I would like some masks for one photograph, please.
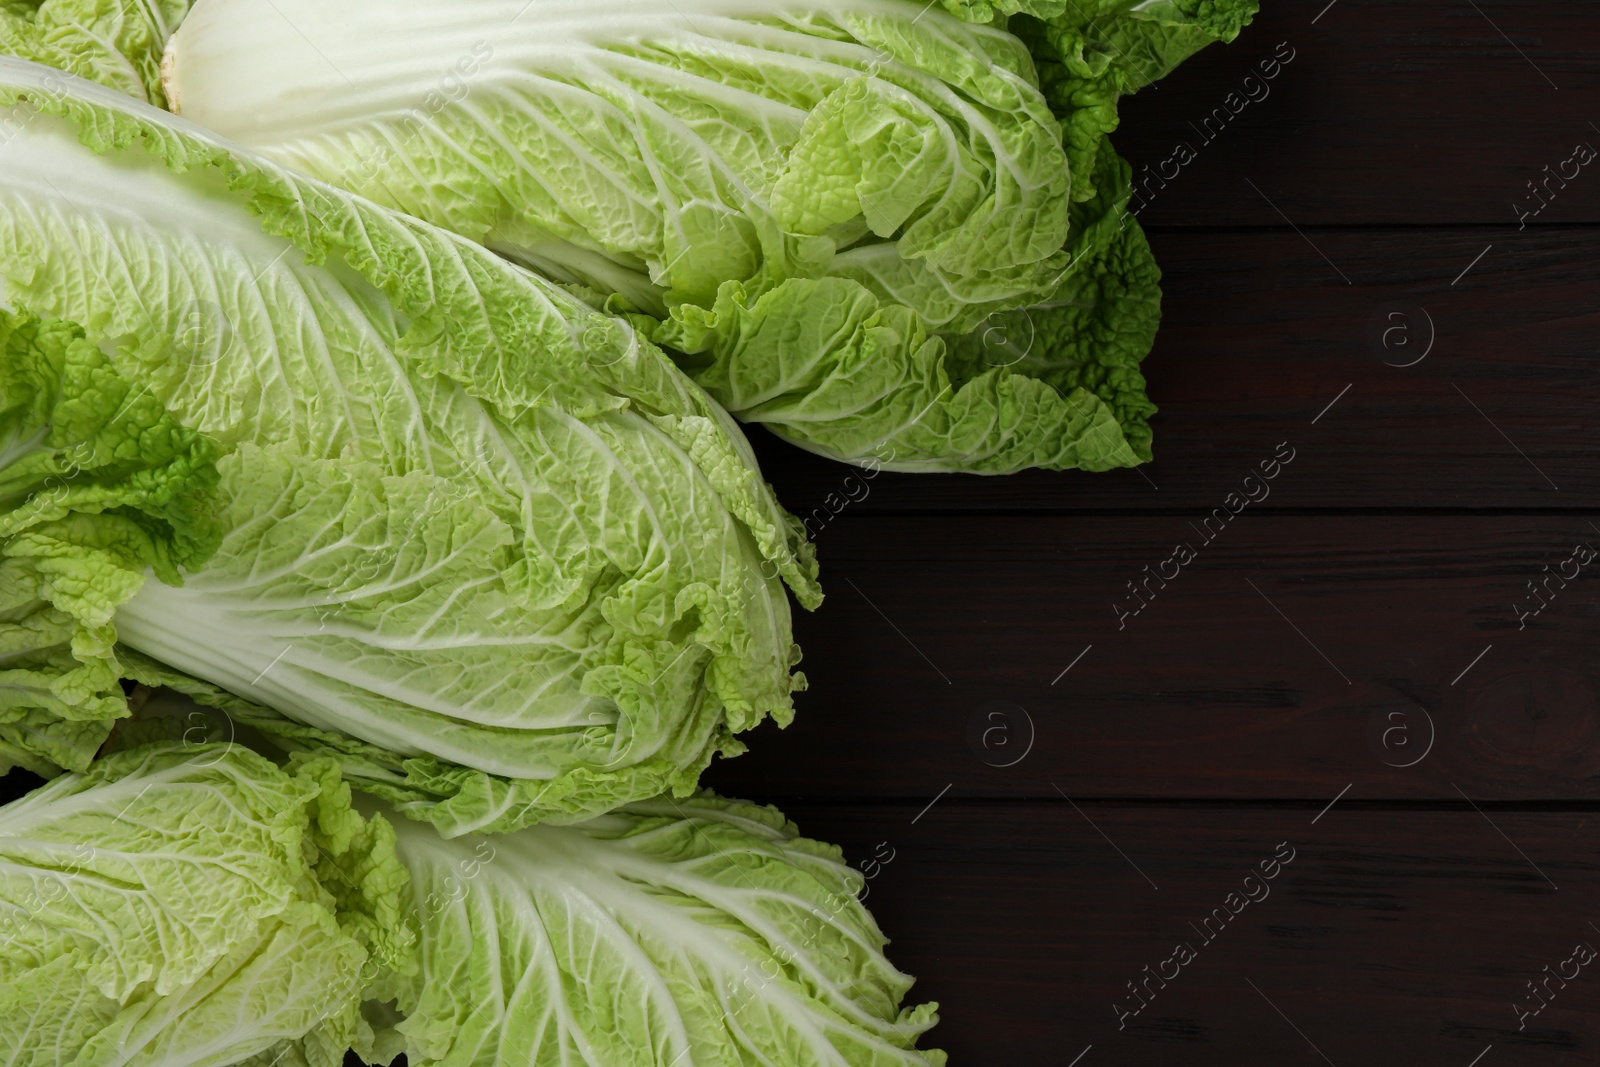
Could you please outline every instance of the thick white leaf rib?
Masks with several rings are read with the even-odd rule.
[[[377,819],[367,824],[312,774],[288,774],[242,746],[166,742],[136,747],[103,757],[87,773],[63,775],[0,811],[0,1063],[12,1067],[224,1067],[289,1042],[307,1067],[336,1067],[351,1044],[368,1050],[373,1035],[357,1014],[364,984],[383,965],[411,974],[415,963],[403,953],[412,931],[398,900],[410,893]],[[328,891],[317,880],[341,866],[350,871]],[[338,842],[321,831],[342,824]],[[382,929],[374,922],[398,920],[398,928]]]
[[[520,820],[577,813],[689,785],[714,754],[741,750],[732,735],[771,715],[786,723],[796,685],[785,580],[808,606],[817,602],[810,548],[761,480],[749,447],[725,413],[623,320],[607,317],[473,244],[301,177],[116,94],[77,85],[67,99],[38,101],[42,111],[0,154],[0,296],[20,312],[80,324],[121,374],[223,450],[215,509],[221,546],[181,584],[151,582],[121,605],[113,622],[125,646],[329,733],[345,732],[405,759],[448,761],[509,780],[520,801],[481,797],[479,814],[509,802]],[[37,71],[0,60],[0,96],[35,91]],[[215,344],[193,353],[177,343],[197,312]],[[423,776],[459,798],[444,766]],[[507,683],[530,675],[540,680],[531,693]],[[446,821],[481,824],[463,808]]]
[[[400,827],[397,850],[412,874],[431,982],[396,986],[408,1056],[420,1067],[484,1067],[597,1063],[661,1067],[688,1062],[717,1067],[759,1063],[777,1067],[880,1067],[943,1064],[943,1053],[915,1050],[916,1038],[933,1022],[932,1005],[902,1011],[899,1004],[911,981],[883,959],[884,937],[856,899],[861,877],[840,862],[836,850],[802,839],[772,810],[706,796],[646,802],[570,827],[540,826],[496,837],[443,840],[422,828]]]
[[[344,4],[335,19],[311,0],[201,0],[170,44],[166,84],[175,109],[285,163],[462,232],[511,254],[659,310],[676,299],[710,299],[719,281],[852,272],[885,297],[889,288],[946,289],[975,306],[918,309],[976,321],[995,306],[1044,291],[1060,272],[1068,182],[1055,121],[1039,92],[1027,51],[1009,35],[906,0],[775,2],[771,0],[702,0],[688,10],[670,0],[621,4],[550,0],[529,9],[516,0],[471,3]],[[851,147],[854,136],[895,138],[906,159]],[[866,107],[854,133],[831,114]],[[862,243],[883,255],[850,258]]]

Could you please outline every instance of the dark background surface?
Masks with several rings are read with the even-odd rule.
[[[855,474],[753,432],[767,473],[790,510],[813,517],[829,602],[796,624],[812,686],[789,730],[757,730],[749,754],[712,769],[709,785],[781,805],[808,835],[838,842],[871,875],[869,899],[919,997],[943,1005],[933,1042],[960,1064],[1107,1067],[1116,1064],[1409,1064],[1463,1067],[1600,1063],[1600,961],[1583,968],[1540,1010],[1526,983],[1564,966],[1579,941],[1600,947],[1600,561],[1536,601],[1529,590],[1600,533],[1600,165],[1587,166],[1521,229],[1516,206],[1537,207],[1526,185],[1600,137],[1600,4],[1456,0],[1395,4],[1273,0],[1233,46],[1211,49],[1125,105],[1115,144],[1139,171],[1187,141],[1197,154],[1140,214],[1165,274],[1164,325],[1145,369],[1155,403],[1156,461],[1140,472],[1027,474],[1001,479]],[[1295,58],[1210,144],[1193,130],[1282,41]],[[1283,443],[1296,457],[1209,545],[1193,529]],[[1283,843],[1295,858],[1209,943],[1193,929]],[[1113,605],[1186,539],[1198,557],[1120,629]],[[1127,985],[1159,967],[1186,940],[1196,956],[1139,1011]]]
[[[1600,560],[1533,593],[1583,542],[1600,547],[1600,160],[1583,168],[1535,218],[1529,189],[1585,143],[1600,150],[1600,5],[1592,2],[1265,0],[1266,9],[1232,46],[1212,48],[1124,106],[1115,144],[1140,174],[1186,142],[1197,154],[1140,212],[1164,272],[1164,324],[1147,365],[1157,461],[1138,471],[1030,473],[995,479],[857,473],[751,432],[781,500],[816,529],[828,603],[795,623],[811,685],[790,728],[755,730],[748,755],[712,767],[706,785],[780,806],[807,835],[834,842],[869,876],[867,901],[891,939],[891,959],[920,979],[912,996],[943,1006],[929,1044],[980,1067],[1179,1065],[1495,1067],[1600,1063],[1600,958],[1536,1000],[1529,988],[1600,937]],[[1211,141],[1195,129],[1267,57],[1294,57]],[[1269,459],[1294,456],[1209,543],[1196,528]],[[1293,855],[1220,930],[1197,930],[1266,861]],[[1137,612],[1129,590],[1183,541],[1197,554]],[[1151,977],[1183,942],[1194,956],[1165,984]]]

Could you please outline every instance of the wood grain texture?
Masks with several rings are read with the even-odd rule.
[[[806,833],[843,842],[847,856],[873,874],[867,899],[887,933],[893,962],[921,979],[912,995],[941,1002],[942,1022],[932,1033],[954,1063],[1064,1067],[1092,1044],[1079,1067],[1190,1064],[1468,1064],[1490,1044],[1494,1063],[1586,1065],[1595,1062],[1600,960],[1590,964],[1520,1030],[1512,1002],[1535,1003],[1524,983],[1561,964],[1580,940],[1600,948],[1593,902],[1600,885],[1595,812],[1476,810],[1464,803],[1422,810],[1338,804],[1318,818],[1322,804],[1231,807],[1073,802],[1058,796],[1053,802],[973,803],[946,798],[913,823],[921,805],[790,804],[788,811]],[[1179,941],[1191,944],[1196,957],[1121,1030],[1113,1004],[1137,1006],[1125,985],[1161,968]],[[1195,930],[1282,842],[1294,855],[1226,924],[1213,918],[1209,943]]]
[[[865,512],[1208,508],[1282,439],[1302,450],[1293,476],[1274,489],[1273,507],[1571,509],[1600,499],[1600,230],[1568,228],[1519,233],[1512,226],[1471,230],[1353,230],[1315,235],[1316,244],[1357,283],[1349,285],[1294,231],[1155,233],[1151,241],[1164,272],[1164,322],[1144,370],[1154,402],[1155,462],[1142,468],[1101,473],[1031,471],[1005,477],[879,474],[866,485],[848,469],[754,431],[764,470],[788,508],[820,527],[845,498],[866,495],[850,509]],[[1451,282],[1491,242],[1496,246],[1457,284]]]
[[[1201,516],[863,518],[847,513],[821,535],[828,602],[796,623],[811,687],[787,731],[765,726],[752,737],[752,752],[714,767],[710,779],[722,790],[771,796],[924,797],[951,783],[957,797],[1051,796],[1051,780],[1085,797],[1318,798],[1353,784],[1356,798],[1458,798],[1453,785],[1492,799],[1600,798],[1600,563],[1565,563],[1581,541],[1600,548],[1600,523],[1576,516],[1252,515],[1248,506],[1225,526]],[[1181,542],[1197,552],[1186,567],[1164,566]],[[994,700],[1021,707],[990,718]],[[1298,457],[1272,483],[1295,477]]]
[[[1211,49],[1126,105],[1116,145],[1139,168],[1157,166],[1283,40],[1297,58],[1140,212],[1165,275],[1165,324],[1145,368],[1155,403],[1156,462],[1142,472],[1034,473],[995,479],[861,475],[753,433],[767,476],[816,534],[829,602],[796,624],[811,685],[789,730],[756,730],[749,755],[714,766],[706,781],[726,792],[768,800],[872,874],[868,897],[919,997],[943,1003],[933,1041],[959,1065],[1019,1067],[1594,1064],[1600,1043],[1600,973],[1592,963],[1523,1028],[1513,1005],[1580,940],[1599,946],[1600,726],[1600,573],[1584,572],[1520,629],[1513,605],[1600,526],[1600,175],[1586,172],[1522,230],[1511,203],[1579,138],[1600,145],[1600,7],[1549,1],[1391,4],[1274,1],[1231,48]],[[1111,604],[1154,567],[1286,440],[1296,458],[1122,630]],[[1192,930],[1286,840],[1296,859],[1210,943]],[[1113,1006],[1182,940],[1199,952],[1123,1030]]]
[[[1515,200],[1528,201],[1527,181],[1538,182],[1583,140],[1600,149],[1600,70],[1594,60],[1600,10],[1593,4],[1494,0],[1381,3],[1368,0],[1266,0],[1256,21],[1230,47],[1209,49],[1122,105],[1123,124],[1113,139],[1141,176],[1147,164],[1155,174],[1181,141],[1190,145],[1197,156],[1151,199],[1140,219],[1156,225],[1255,227],[1283,225],[1283,215],[1302,228],[1357,225],[1516,224]],[[1590,165],[1564,189],[1554,185],[1550,206],[1529,224],[1600,221],[1600,177]],[[1295,56],[1269,83],[1243,84],[1285,41]],[[1219,107],[1225,116],[1204,121]]]
[[[1139,210],[1164,273],[1164,325],[1144,368],[1155,403],[1155,462],[1139,472],[1028,472],[1010,477],[864,475],[751,432],[768,478],[816,535],[829,601],[795,623],[811,683],[792,726],[747,734],[752,751],[705,776],[718,791],[778,803],[808,836],[836,842],[871,876],[867,901],[892,939],[890,955],[943,1010],[932,1040],[960,1067],[1595,1064],[1600,1050],[1600,961],[1589,965],[1522,1027],[1513,1003],[1534,1004],[1527,985],[1600,936],[1600,561],[1557,588],[1536,616],[1530,588],[1600,533],[1600,172],[1590,164],[1521,229],[1515,205],[1582,140],[1600,148],[1600,6],[1540,0],[1271,0],[1233,46],[1210,49],[1125,104],[1115,143],[1143,177],[1188,142],[1197,155]],[[1194,930],[1283,841],[1296,858],[1211,941]],[[1283,442],[1295,458],[1208,543],[1198,528]],[[1268,89],[1209,135],[1199,128],[1284,41],[1295,53]],[[1115,1008],[1181,941],[1197,954],[1124,1028]],[[1197,552],[1124,626],[1114,607],[1184,541]]]

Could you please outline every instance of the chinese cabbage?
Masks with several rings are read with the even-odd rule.
[[[31,766],[82,768],[125,704],[117,683],[133,659],[123,648],[312,725],[380,746],[461,794],[511,789],[516,811],[478,811],[477,823],[577,816],[668,790],[688,792],[711,757],[743,749],[734,735],[769,715],[787,723],[798,684],[785,581],[808,607],[818,601],[811,548],[772,497],[734,423],[625,320],[606,316],[473,244],[277,167],[171,116],[90,84],[3,59],[0,98],[26,120],[0,151],[0,302],[20,371],[7,381],[11,444],[0,465],[13,490],[0,517],[0,639],[18,651],[0,718],[0,758]]]

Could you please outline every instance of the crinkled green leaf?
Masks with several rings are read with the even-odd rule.
[[[646,0],[616,7],[560,0],[527,7],[519,0],[460,2],[349,0],[333,8],[305,0],[201,0],[172,41],[167,86],[175,110],[286,164],[657,310],[681,300],[707,301],[728,278],[766,287],[789,277],[855,276],[883,297],[914,284],[967,305],[1031,295],[1059,276],[1068,183],[1055,122],[1033,81],[1031,61],[1014,37],[903,0],[747,2],[684,12],[674,0]]]
[[[246,737],[259,747],[281,752],[296,764],[328,758],[338,761],[346,781],[359,791],[381,798],[410,818],[428,822],[447,838],[471,832],[504,832],[542,820],[557,823],[577,821],[636,799],[638,791],[652,787],[686,796],[693,791],[703,768],[717,753],[730,756],[742,753],[746,747],[730,733],[723,734],[717,747],[686,767],[664,758],[636,765],[624,775],[580,769],[555,780],[502,777],[475,768],[449,764],[433,756],[406,756],[345,734],[306,725],[123,647],[118,651],[126,674],[146,684],[183,694],[203,707],[178,702],[176,710],[156,700],[132,719],[119,722],[111,744],[185,738],[229,741]],[[166,721],[151,722],[152,710],[166,717]]]
[[[836,458],[909,470],[1011,471],[1027,466],[1109,468],[1149,459],[1149,403],[1136,365],[1156,324],[1155,269],[1138,234],[1084,238],[1074,208],[1119,195],[1126,180],[1107,144],[1121,96],[1157,79],[1208,42],[1232,39],[1255,12],[1253,0],[945,0],[943,12],[908,0],[748,2],[687,10],[668,0],[629,4],[621,17],[604,3],[344,3],[333,9],[307,0],[202,0],[171,43],[167,88],[177,108],[281,161],[453,229],[547,272],[589,299],[663,320],[653,337],[680,352],[698,381],[742,420],[763,422],[796,444]],[[1019,322],[1039,344],[1025,357],[994,365],[1015,348]]]
[[[1146,394],[1140,363],[1151,349],[1160,317],[1160,273],[1139,225],[1126,211],[1129,193],[1127,164],[1109,149],[1099,155],[1095,198],[1073,204],[1074,269],[1048,302],[996,315],[973,333],[951,339],[947,363],[952,379],[961,384],[996,367],[1046,382],[1063,395],[1085,390],[1107,405],[1131,451],[1141,462],[1151,459],[1150,415],[1157,410]]]
[[[160,83],[160,63],[167,41],[190,8],[190,0],[16,0],[0,7],[0,54],[26,59],[81,76],[162,107],[166,102]]]
[[[901,1007],[912,981],[884,959],[885,938],[858,899],[864,879],[830,846],[805,839],[776,810],[702,794],[687,799],[659,798],[564,826],[548,823],[506,834],[444,837],[403,819],[393,826],[393,851],[410,875],[404,930],[420,929],[420,967],[386,966],[372,980],[364,1017],[375,1027],[370,1047],[378,1063],[403,1050],[413,1064],[488,1067],[576,1062],[668,1067],[675,1063],[801,1065],[939,1065],[944,1053],[914,1049],[919,1036],[935,1023],[936,1004]],[[206,707],[165,688],[136,693],[136,715],[120,724],[111,748],[163,738],[210,750],[240,742],[291,753],[288,763],[332,799],[338,822],[350,818],[337,776],[366,791],[384,756],[347,738],[326,735],[224,694],[227,711]],[[154,668],[148,679],[183,686],[207,702],[206,686]],[[375,816],[368,825],[386,834],[379,855],[390,858],[389,822]]]
[[[478,782],[485,773],[534,781],[523,789],[546,798],[552,814],[569,805],[592,812],[618,800],[668,788],[690,789],[713,750],[731,748],[731,732],[753,725],[767,708],[787,709],[787,663],[774,665],[777,690],[750,693],[756,650],[741,642],[737,621],[723,616],[725,605],[741,606],[739,588],[691,587],[669,601],[653,583],[618,583],[597,612],[584,601],[570,611],[565,583],[533,606],[517,595],[518,558],[508,524],[474,500],[455,497],[448,483],[417,473],[396,477],[334,461],[295,461],[246,445],[222,463],[226,484],[238,487],[220,517],[230,532],[216,556],[180,588],[153,585],[117,616],[122,640],[237,693],[250,694],[322,730],[342,730],[437,768],[428,778]],[[699,620],[689,647],[664,635]],[[212,647],[217,633],[236,635],[225,650]]]
[[[906,0],[840,6],[827,0],[682,11],[674,4],[631,5],[620,19],[603,4],[474,4],[340,5],[339,12],[296,0],[290,15],[303,40],[262,0],[203,0],[172,43],[170,90],[182,111],[286,163],[447,226],[545,271],[598,300],[666,320],[655,339],[680,351],[699,382],[742,420],[764,422],[795,442],[829,456],[913,470],[1007,471],[1034,465],[1104,468],[1136,462],[1094,392],[1043,388],[1024,374],[996,374],[958,393],[940,375],[941,355],[927,335],[962,336],[994,315],[1049,300],[1070,269],[1067,203],[1092,196],[1087,172],[1071,166],[1020,41],[997,27],[973,25],[996,15],[988,5],[954,4],[955,17]],[[796,360],[799,345],[827,346]],[[440,74],[439,55],[461,57]]]
[[[68,1062],[86,1067],[221,1067],[290,1041],[310,1067],[336,1066],[347,1047],[373,1048],[373,1036],[359,1009],[364,990],[382,973],[415,973],[415,927],[408,919],[409,878],[395,857],[393,832],[379,816],[369,821],[351,809],[332,763],[291,775],[239,745],[178,743],[145,746],[109,755],[84,772],[63,775],[0,811],[0,1063],[55,1067]]]
[[[120,373],[80,326],[0,309],[0,619],[0,750],[5,761],[47,771],[51,765],[82,770],[104,737],[110,720],[126,713],[115,654],[114,611],[137,591],[151,571],[170,583],[179,581],[179,568],[200,564],[218,542],[201,500],[217,479],[212,442],[176,423],[157,398]]]
[[[1059,11],[1054,3],[1040,4],[1010,22],[1010,28],[1026,43],[1034,55],[1041,89],[1061,122],[1068,169],[1083,178],[1095,173],[1107,135],[1118,127],[1117,101],[1170,73],[1181,62],[1210,43],[1232,41],[1258,10],[1258,0],[1068,0]],[[1098,190],[1094,181],[1075,181],[1072,193],[1074,201],[1089,200]]]
[[[1002,474],[1028,467],[1103,469],[1137,463],[1111,408],[1092,391],[1074,387],[1063,390],[1001,364],[952,381],[945,338],[930,335],[905,306],[879,301],[862,287],[842,279],[794,280],[751,301],[735,282],[726,283],[711,311],[681,312],[661,334],[663,342],[690,352],[716,353],[714,362],[698,370],[697,378],[747,421],[763,423],[799,446],[842,459],[864,457],[887,469],[922,471],[955,470]],[[977,350],[986,355],[993,326],[978,331]]]
[[[917,1050],[914,1043],[936,1020],[934,1003],[901,1009],[911,981],[884,958],[885,937],[857,899],[863,880],[832,847],[805,839],[773,809],[706,796],[648,801],[573,826],[536,826],[508,835],[443,839],[424,826],[398,824],[398,853],[410,871],[422,926],[423,979],[397,980],[392,991],[403,1019],[397,1028],[414,1067],[522,1067],[590,1063],[635,1067],[849,1064],[853,1067],[936,1067],[946,1061],[943,1052]]]
[[[712,756],[740,750],[732,736],[769,716],[787,723],[798,676],[784,582],[807,607],[819,602],[814,556],[797,522],[777,505],[735,423],[627,320],[606,316],[477,245],[279,168],[159,112],[78,81],[59,98],[42,93],[39,69],[0,61],[0,93],[40,109],[0,160],[0,290],[16,308],[76,324],[119,377],[224,452],[204,512],[222,537],[213,557],[145,585],[120,604],[98,572],[79,583],[115,610],[94,633],[101,662],[115,663],[112,641],[323,731],[341,731],[415,764],[433,796],[470,792],[486,775],[509,781],[519,819],[582,814],[669,789],[687,792]],[[78,568],[99,560],[81,548],[59,552]]]

